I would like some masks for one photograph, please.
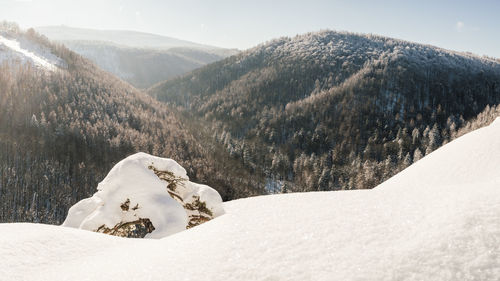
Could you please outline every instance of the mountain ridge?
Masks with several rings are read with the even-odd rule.
[[[223,48],[201,44],[172,37],[145,32],[140,31],[128,30],[98,29],[82,28],[61,25],[59,26],[45,26],[35,27],[34,29],[40,33],[55,41],[70,41],[74,40],[93,41],[100,41],[109,42],[124,46],[142,48],[147,47],[152,48],[167,49],[171,47],[187,46],[204,49],[223,49]],[[145,42],[140,40],[147,40]]]
[[[43,34],[51,40],[62,44],[90,60],[103,69],[130,83],[137,88],[147,88],[158,82],[178,76],[207,64],[235,54],[238,50],[221,48],[154,34],[134,31],[120,30],[102,30],[75,28],[64,26],[47,26],[34,29]]]
[[[342,188],[363,188],[372,187],[441,145],[467,120],[474,117],[488,105],[496,105],[500,100],[500,63],[494,59],[381,36],[329,31],[322,31],[272,40],[234,56],[201,68],[183,76],[160,83],[148,89],[148,93],[159,100],[183,108],[197,118],[211,121],[215,139],[224,144],[231,154],[252,166],[263,167],[270,181],[281,181],[281,190],[286,182],[293,186],[308,186],[305,190],[313,190],[318,186],[327,190]],[[245,150],[255,158],[250,161],[244,159]],[[370,181],[362,178],[356,174],[369,174]],[[323,178],[318,183],[310,178]]]

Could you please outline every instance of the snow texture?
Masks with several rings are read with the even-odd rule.
[[[191,210],[186,210],[180,202],[191,202],[193,197],[198,198],[200,202],[205,202],[207,207],[215,217],[223,214],[222,200],[218,192],[208,186],[190,182],[185,169],[172,159],[155,157],[145,153],[137,153],[126,158],[115,165],[97,188],[98,191],[92,197],[82,200],[70,208],[63,226],[78,228],[93,231],[104,225],[110,229],[119,223],[135,221],[141,218],[148,218],[156,229],[145,237],[147,238],[161,238],[186,229],[188,225]],[[176,189],[177,200],[170,195],[165,181],[161,180],[153,171],[153,167],[157,170],[170,172],[179,182]],[[126,202],[128,203],[126,208],[121,206]]]
[[[463,136],[432,153],[373,190],[301,193],[254,197],[224,203],[225,214],[199,226],[159,240],[143,239],[126,239],[68,228],[36,224],[0,224],[0,280],[263,280],[498,280],[500,273],[500,122],[498,118],[493,124]]]
[[[58,57],[52,54],[48,49],[37,44],[21,36],[10,38],[10,36],[6,34],[0,33],[0,63],[6,61],[10,63],[16,61],[20,61],[22,64],[26,63],[30,63],[39,68],[50,71],[56,71],[59,66],[63,65],[62,60]]]

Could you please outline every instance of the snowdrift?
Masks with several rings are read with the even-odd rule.
[[[373,190],[302,193],[255,197],[223,203],[226,214],[204,224],[159,240],[145,239],[126,239],[69,228],[32,224],[0,224],[0,256],[8,258],[0,259],[0,280],[263,280],[498,280],[500,270],[500,119],[491,125],[466,135],[439,149]]]
[[[124,237],[132,237],[161,238],[200,224],[224,213],[221,198],[217,191],[208,186],[190,182],[185,169],[172,159],[161,158],[142,153],[137,153],[126,158],[115,165],[103,181],[97,187],[98,192],[91,197],[80,201],[70,209],[63,226],[72,227]]]

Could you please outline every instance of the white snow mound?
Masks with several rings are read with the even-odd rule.
[[[161,238],[186,229],[189,225],[190,219],[194,214],[201,215],[197,210],[186,209],[185,205],[194,201],[204,202],[211,213],[208,219],[224,214],[221,198],[217,191],[208,186],[190,182],[185,169],[172,159],[156,157],[145,153],[137,153],[126,158],[115,165],[97,188],[98,191],[92,197],[82,200],[70,208],[63,226],[78,228],[92,231],[96,231],[102,226],[112,228],[121,223],[131,222],[140,219],[149,219],[155,228],[152,232],[147,234],[144,238]],[[168,182],[159,178],[154,171],[163,171],[169,174],[177,183],[175,191],[171,191],[167,188]]]

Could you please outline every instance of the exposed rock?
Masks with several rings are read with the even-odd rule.
[[[124,211],[128,211],[129,209],[130,201],[131,200],[127,198],[127,200],[123,203],[120,205],[120,208]]]
[[[144,238],[148,234],[154,231],[155,228],[149,219],[145,218],[139,218],[138,220],[129,222],[121,222],[116,225],[112,228],[108,228],[106,225],[102,225],[95,231],[102,233],[121,237],[134,238]]]

